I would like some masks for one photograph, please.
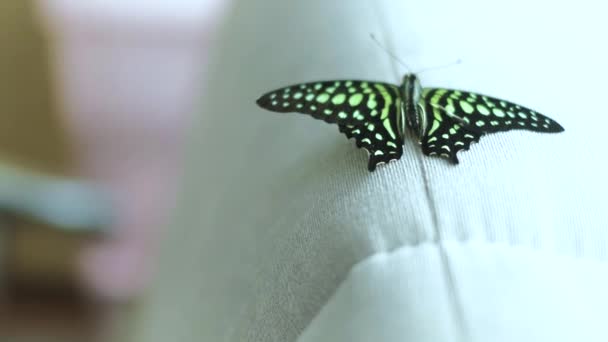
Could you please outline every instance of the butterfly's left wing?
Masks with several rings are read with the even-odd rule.
[[[257,100],[257,104],[261,107],[272,111],[285,113],[292,112],[307,114],[319,120],[338,125],[340,132],[344,133],[347,137],[355,139],[357,147],[366,149],[369,153],[368,170],[373,171],[379,163],[386,163],[401,157],[403,141],[399,128],[399,120],[401,108],[401,101],[398,88],[391,84],[376,82],[349,80],[335,80],[298,84],[274,90],[263,95]]]
[[[428,122],[426,131],[421,138],[422,150],[427,155],[438,155],[448,158],[454,163],[459,163],[456,154],[461,150],[467,150],[472,142],[477,142],[483,134],[516,129],[522,129],[539,132],[552,133],[561,132],[565,130],[557,122],[528,108],[503,100],[484,95],[450,89],[424,88],[420,105],[424,110]]]
[[[392,128],[393,122],[397,122],[396,119],[397,111],[391,111],[391,116],[395,117],[395,121],[391,120],[386,120],[386,126],[380,123],[376,124],[370,122],[358,125],[339,125],[339,131],[344,134],[349,139],[354,138],[358,148],[364,148],[369,154],[368,170],[373,172],[378,164],[387,163],[393,160],[397,160],[401,157],[403,150],[402,142],[400,137],[396,135],[397,127]]]

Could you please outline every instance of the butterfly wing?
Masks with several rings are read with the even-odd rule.
[[[451,89],[425,88],[421,98],[421,105],[429,123],[426,131],[421,140],[423,153],[427,155],[439,155],[447,158],[458,164],[457,152],[461,150],[467,150],[472,142],[477,142],[483,134],[517,129],[522,129],[539,132],[552,133],[561,132],[565,130],[557,122],[528,108],[503,100],[484,95]]]
[[[355,138],[357,147],[366,149],[370,153],[368,167],[371,172],[381,163],[385,163],[401,157],[403,141],[398,126],[398,115],[401,109],[401,101],[397,87],[390,84],[375,82],[346,80],[342,81],[329,81],[298,84],[282,88],[266,93],[257,100],[257,104],[261,107],[275,112],[296,112],[306,114],[329,123],[339,124],[339,130],[349,138]]]
[[[368,170],[373,172],[378,164],[387,163],[393,160],[398,160],[402,154],[402,140],[396,137],[394,139],[391,132],[397,132],[394,128],[387,129],[385,126],[377,126],[373,123],[358,125],[340,125],[339,130],[349,138],[355,138],[357,148],[363,148],[368,151],[369,155]],[[387,119],[387,124],[392,125]]]

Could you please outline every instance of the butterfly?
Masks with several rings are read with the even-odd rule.
[[[423,88],[416,74],[407,73],[400,86],[379,82],[351,80],[326,81],[297,84],[277,89],[261,96],[256,102],[262,108],[276,112],[296,112],[306,114],[329,123],[338,125],[339,131],[349,138],[354,138],[358,148],[363,148],[369,152],[368,171],[374,171],[377,165],[400,159],[403,153],[404,135],[406,128],[411,130],[417,138],[423,153],[428,156],[437,156],[446,158],[454,164],[458,164],[457,153],[462,150],[468,150],[472,142],[478,142],[481,136],[490,133],[520,129],[548,133],[564,132],[563,127],[555,121],[533,110],[511,102],[472,92],[440,88]]]

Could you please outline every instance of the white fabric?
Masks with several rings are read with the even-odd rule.
[[[555,255],[526,248],[475,241],[471,243],[449,242],[440,247],[435,244],[403,247],[390,253],[382,253],[369,258],[358,264],[329,301],[300,337],[297,342],[339,341],[360,342],[374,341],[391,342],[414,341],[506,341],[607,341],[608,335],[605,326],[608,315],[608,296],[603,294],[608,286],[608,263]],[[444,285],[453,282],[459,298],[448,298],[451,290]],[[445,270],[441,255],[447,255],[453,279]]]
[[[454,331],[487,334],[475,309],[485,308],[492,321],[500,325],[495,340],[525,335],[525,325],[514,325],[512,332],[499,304],[479,303],[468,286],[484,274],[494,274],[479,284],[490,289],[515,278],[525,292],[556,282],[555,269],[561,263],[558,254],[605,261],[608,253],[608,218],[605,210],[606,178],[605,129],[608,119],[603,105],[607,52],[601,44],[605,23],[599,1],[582,0],[575,3],[519,0],[495,4],[479,0],[418,2],[353,0],[259,1],[239,0],[223,30],[199,123],[194,130],[183,196],[166,244],[159,277],[142,312],[136,341],[293,341],[303,332],[357,263],[374,254],[416,245],[475,240],[487,242],[490,256],[493,243],[527,247],[556,256],[547,275],[516,267],[526,263],[498,257],[486,263],[469,263],[472,270],[441,268],[436,259],[402,266],[404,274],[428,282],[427,298],[434,294],[433,304],[448,298],[460,302],[471,321],[450,321],[457,314],[437,316],[439,332],[418,329],[413,340],[422,341]],[[346,78],[400,81],[391,59],[368,38],[371,31],[415,69],[442,64],[462,57],[463,65],[421,74],[423,85],[452,87],[494,95],[532,107],[560,122],[567,130],[561,134],[538,134],[520,131],[489,135],[460,155],[461,164],[454,166],[441,159],[424,157],[411,135],[406,138],[403,159],[370,173],[366,170],[367,156],[331,126],[302,115],[273,113],[256,108],[255,101],[262,93],[287,84],[324,79]],[[552,307],[521,299],[511,311],[534,312],[558,335],[589,328],[579,321],[577,301],[564,300],[564,316],[556,316]],[[572,281],[573,289],[555,283],[555,291],[542,298],[569,297],[574,291],[591,291],[586,298],[606,296],[599,288],[582,286],[585,278]],[[381,303],[397,300],[419,303],[416,290],[422,284],[412,284],[399,299],[387,290]],[[429,318],[424,308],[411,309],[413,304],[402,309],[414,316],[402,318],[407,327]],[[585,318],[604,313],[604,298],[596,305],[587,301]],[[445,265],[452,265],[459,258],[481,252],[464,250],[462,256],[446,253]],[[563,269],[564,277],[578,279],[577,263]],[[462,287],[445,282],[444,271],[451,271]],[[354,274],[363,286],[370,281]],[[571,326],[564,326],[562,317],[570,318]],[[397,333],[404,327],[392,325]]]

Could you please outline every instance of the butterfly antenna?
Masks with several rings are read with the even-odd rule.
[[[412,70],[406,63],[401,60],[393,53],[388,49],[377,39],[373,33],[370,33],[370,36],[375,43],[391,57],[411,73],[413,71]]]
[[[461,64],[462,62],[462,60],[460,58],[455,61],[447,64],[433,67],[427,68],[424,69],[416,72],[417,75],[428,71],[432,71],[446,68]]]

